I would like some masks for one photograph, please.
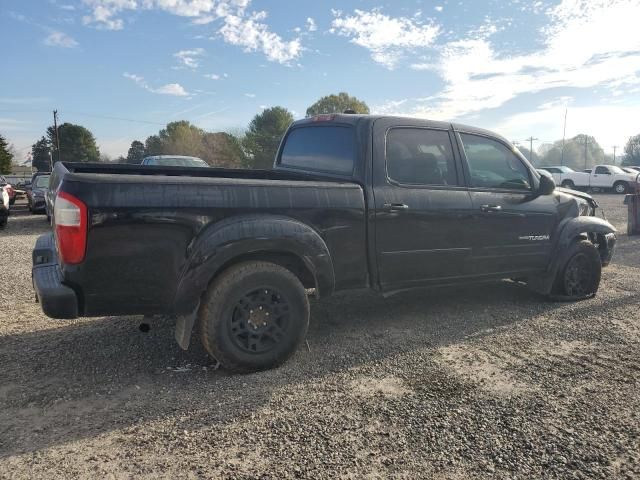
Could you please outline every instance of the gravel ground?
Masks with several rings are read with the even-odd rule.
[[[47,319],[34,302],[30,281],[31,249],[38,235],[48,230],[44,216],[31,216],[19,207],[0,236],[0,257],[3,268],[0,309],[0,478],[138,477],[197,478],[611,478],[640,478],[640,309],[639,240],[621,235],[617,262],[605,270],[599,296],[580,303],[551,303],[512,283],[403,294],[385,300],[368,293],[342,295],[313,304],[308,344],[278,370],[237,377],[215,369],[194,337],[191,350],[183,353],[175,344],[170,321],[155,321],[147,334],[138,329],[142,317],[121,317],[58,321]],[[624,232],[627,217],[619,196],[597,195],[609,218]]]

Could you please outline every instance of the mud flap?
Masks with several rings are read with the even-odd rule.
[[[184,350],[188,350],[193,329],[199,308],[199,304],[191,314],[177,316],[175,331],[175,338],[179,346]]]

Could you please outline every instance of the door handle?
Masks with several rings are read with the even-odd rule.
[[[500,212],[502,209],[503,208],[499,205],[482,205],[480,208],[481,211],[486,212]]]
[[[409,210],[409,206],[405,204],[399,203],[386,203],[382,206],[384,211],[393,212],[398,212],[405,211]]]

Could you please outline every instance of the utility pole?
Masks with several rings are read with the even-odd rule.
[[[58,159],[56,160],[60,161],[60,144],[58,131],[57,120],[57,110],[53,110],[54,124],[55,133],[56,147]]]
[[[618,147],[619,146],[613,146],[613,164],[615,167],[616,163],[616,151]]]
[[[584,168],[586,169],[588,168],[587,163],[587,148],[590,143],[591,145],[591,141],[586,135],[583,137],[583,141],[581,142],[584,146]]]
[[[532,150],[533,141],[535,141],[539,140],[539,139],[532,136],[528,138],[524,140],[526,140],[530,142],[530,150],[529,148],[530,156],[529,160],[533,165],[533,148]]]

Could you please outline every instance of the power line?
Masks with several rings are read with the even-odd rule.
[[[80,112],[70,111],[67,110],[66,113],[76,115],[92,117],[113,120],[125,121],[130,122],[137,123],[141,123],[154,125],[165,126],[166,124],[164,123],[142,120],[120,117],[111,116]]]

